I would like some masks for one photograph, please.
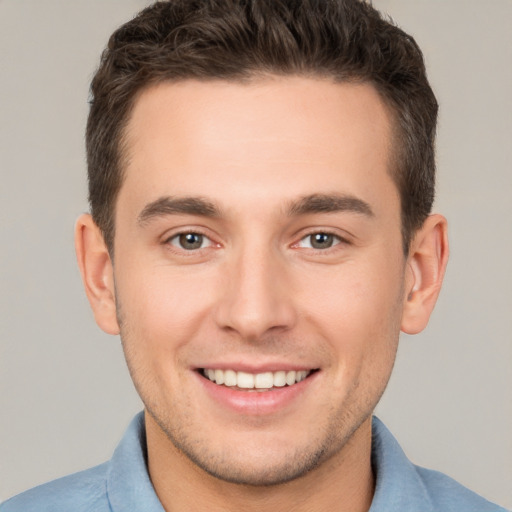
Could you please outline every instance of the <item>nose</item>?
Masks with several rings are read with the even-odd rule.
[[[235,332],[243,339],[250,341],[256,341],[265,335],[274,332],[290,330],[296,323],[297,315],[293,300],[293,291],[289,274],[286,267],[286,263],[270,249],[244,250],[229,262],[228,267],[222,281],[223,286],[216,309],[216,321],[218,326],[225,331]]]

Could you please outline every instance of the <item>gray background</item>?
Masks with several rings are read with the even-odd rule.
[[[87,209],[83,137],[87,108],[88,83],[110,31],[149,2],[133,0],[0,0],[0,206],[1,210],[0,437],[0,499],[29,487],[108,459],[128,422],[141,405],[125,369],[119,340],[103,334],[93,322],[75,263],[72,238],[74,219]],[[404,29],[412,33],[424,50],[431,80],[440,100],[441,112],[438,148],[439,180],[436,209],[449,218],[452,254],[444,289],[429,328],[418,337],[403,336],[394,375],[378,411],[415,463],[442,470],[492,500],[512,508],[512,269],[512,2],[508,0],[375,0],[374,5],[390,14]]]

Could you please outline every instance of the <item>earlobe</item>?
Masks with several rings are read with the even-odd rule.
[[[86,293],[95,317],[96,321],[100,328],[109,334],[119,334],[119,328],[116,313],[115,292],[112,261],[100,230],[89,214],[82,214],[77,221],[75,228],[75,248],[79,267]]]
[[[420,333],[426,326],[435,305],[441,288],[448,259],[447,221],[443,216],[435,214],[428,217],[422,227],[416,234],[410,248],[407,264],[406,286],[401,328],[403,332],[410,334]]]

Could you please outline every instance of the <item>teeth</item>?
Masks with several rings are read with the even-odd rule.
[[[224,385],[230,387],[236,387],[244,389],[270,389],[274,387],[282,387],[286,385],[290,386],[303,380],[312,372],[308,371],[287,371],[267,372],[255,374],[244,372],[231,370],[209,369],[203,369],[203,375],[213,382],[219,385]]]
[[[273,387],[274,380],[273,373],[271,372],[268,372],[264,373],[256,374],[254,378],[254,387],[260,389],[270,388]]]
[[[305,379],[308,373],[307,371],[300,371],[296,373],[296,381],[297,383]]]
[[[243,372],[237,372],[237,386],[241,388],[248,389],[254,388],[255,375],[247,373]],[[220,382],[216,379],[217,385]]]
[[[293,385],[296,381],[296,372],[294,371],[288,371],[286,374],[286,384],[289,385]]]
[[[224,372],[221,370],[217,370],[219,369],[215,370],[215,379],[216,383],[220,385],[224,383]]]
[[[273,383],[275,387],[282,387],[286,385],[286,372],[284,371],[278,371],[273,374]]]
[[[236,386],[237,384],[237,374],[235,371],[231,370],[226,370],[224,373],[224,384],[227,386]]]

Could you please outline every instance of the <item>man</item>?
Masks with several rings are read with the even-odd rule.
[[[132,378],[145,406],[145,414],[136,418],[109,463],[27,492],[5,503],[1,510],[236,510],[240,509],[373,511],[396,510],[501,510],[442,475],[412,466],[384,426],[371,415],[391,374],[400,330],[413,334],[425,328],[439,292],[448,256],[445,218],[430,214],[434,187],[434,144],[437,104],[425,76],[421,53],[411,38],[384,20],[369,5],[355,0],[334,2],[183,0],[155,4],[113,34],[92,85],[92,100],[87,132],[91,214],[79,218],[76,230],[77,255],[87,294],[99,326],[108,333],[120,334]]]

